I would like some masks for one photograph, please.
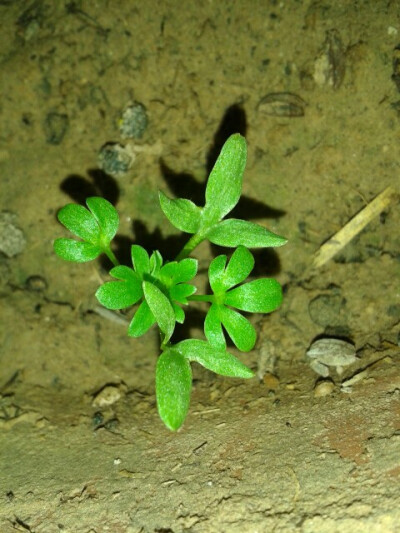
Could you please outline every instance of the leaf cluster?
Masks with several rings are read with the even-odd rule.
[[[241,194],[243,175],[247,157],[247,150],[245,138],[235,133],[226,141],[216,162],[208,178],[205,195],[205,207],[196,206],[190,199],[171,199],[160,191],[159,196],[161,208],[168,219],[177,229],[195,236],[194,240],[196,245],[205,239],[216,245],[230,247],[244,246],[251,248],[280,246],[286,243],[286,239],[271,232],[258,224],[235,218],[224,219],[238,203]]]
[[[163,343],[168,343],[173,333],[176,322],[183,323],[186,316],[181,305],[188,305],[188,298],[196,291],[195,287],[187,282],[194,278],[197,272],[197,260],[190,258],[170,262],[163,265],[162,255],[156,250],[150,257],[145,249],[138,245],[132,245],[131,254],[133,268],[121,265],[115,267],[110,271],[110,275],[120,281],[109,281],[102,285],[96,292],[96,297],[103,306],[109,309],[123,309],[140,302],[128,328],[128,335],[138,337],[147,332],[150,327],[157,323],[164,336]]]
[[[59,238],[54,241],[55,253],[67,261],[84,262],[92,260],[104,252],[114,265],[110,272],[111,279],[100,286],[96,293],[97,300],[108,309],[119,310],[136,306],[128,328],[128,335],[134,337],[143,336],[154,324],[159,327],[161,352],[156,369],[156,391],[158,411],[168,429],[175,430],[181,426],[188,412],[192,380],[191,363],[195,362],[214,372],[225,376],[247,378],[253,376],[252,371],[226,349],[226,334],[240,351],[250,351],[255,345],[256,333],[252,324],[242,313],[268,313],[276,309],[282,301],[281,287],[276,280],[267,278],[246,281],[254,266],[254,258],[249,248],[282,246],[287,240],[254,223],[234,218],[225,218],[239,201],[247,151],[245,139],[236,133],[227,140],[209,176],[205,193],[205,206],[199,207],[190,200],[181,198],[172,199],[160,191],[159,198],[162,211],[175,227],[192,235],[175,260],[165,262],[159,251],[153,251],[150,256],[142,246],[136,244],[131,247],[131,265],[120,265],[111,248],[111,242],[117,232],[119,221],[118,213],[107,200],[95,197],[86,199],[87,208],[71,203],[58,212],[59,221],[78,239]],[[195,278],[198,268],[197,260],[189,256],[200,242],[206,239],[215,244],[235,249],[228,262],[227,255],[220,255],[211,261],[208,271],[211,294],[195,294],[197,288],[190,283]],[[197,302],[207,302],[209,306],[204,323],[205,340],[189,339],[173,344],[171,340],[177,323],[183,324],[185,317],[184,306]]]

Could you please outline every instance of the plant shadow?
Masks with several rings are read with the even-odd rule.
[[[115,206],[119,200],[120,194],[120,189],[115,179],[100,169],[89,169],[87,172],[88,178],[76,174],[72,174],[66,177],[60,185],[60,189],[70,197],[75,202],[84,206],[87,198],[93,196],[101,196],[106,199]]]

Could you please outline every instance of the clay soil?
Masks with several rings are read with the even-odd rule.
[[[320,246],[389,186],[398,193],[400,165],[400,20],[396,1],[163,1],[0,1],[0,211],[14,214],[15,253],[9,251],[7,228],[0,237],[8,246],[0,261],[0,533],[22,532],[41,533],[133,533],[400,532],[400,258],[399,207],[395,197],[343,250],[318,269],[311,266]],[[97,261],[81,265],[65,263],[53,254],[53,239],[67,234],[56,220],[57,211],[68,202],[82,202],[89,195],[103,195],[115,204],[122,220],[115,250],[123,259],[135,242],[173,257],[183,242],[159,211],[156,190],[201,201],[208,171],[223,140],[237,130],[248,140],[248,158],[241,200],[235,213],[288,238],[288,245],[273,251],[255,251],[257,276],[274,276],[284,287],[284,304],[274,314],[252,318],[259,334],[256,348],[249,354],[234,352],[256,372],[252,380],[225,379],[194,365],[194,382],[189,415],[180,431],[171,434],[160,421],[155,404],[154,373],[158,352],[156,331],[136,340],[126,336],[126,326],[98,314],[93,292],[107,277],[107,264]],[[119,120],[126,105],[138,101],[147,109],[148,125],[141,139],[135,140],[136,159],[127,174],[115,179],[98,168],[98,152],[106,142],[128,142],[120,137]],[[355,345],[358,359],[340,377],[332,367],[328,394],[321,395],[320,377],[309,367],[305,353],[314,339],[321,335],[344,338]],[[185,334],[201,337],[202,310],[190,314]],[[204,243],[197,249],[202,272],[218,250]],[[106,386],[111,398],[107,405],[100,402]]]

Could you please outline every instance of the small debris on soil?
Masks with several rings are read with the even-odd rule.
[[[17,216],[13,213],[2,211],[0,214],[0,252],[4,253],[9,259],[21,253],[24,249],[26,245],[26,240],[23,232],[15,223]]]
[[[334,382],[330,379],[323,379],[325,380],[318,381],[315,386],[314,391],[314,397],[324,397],[329,395],[333,392],[335,387]]]
[[[140,103],[136,102],[129,105],[123,111],[119,124],[119,128],[120,134],[123,139],[131,138],[135,139],[139,139],[143,136],[148,124],[147,112],[145,106]]]

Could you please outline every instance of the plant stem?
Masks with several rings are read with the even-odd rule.
[[[108,247],[108,248],[104,250],[104,252],[112,263],[113,263],[114,266],[119,266],[120,263],[112,251],[111,248]]]
[[[204,235],[200,233],[196,233],[191,237],[180,252],[176,257],[175,261],[179,261],[189,256],[192,251],[205,239]]]
[[[189,301],[202,301],[212,303],[216,300],[214,300],[214,295],[194,295],[187,297],[188,302]]]

